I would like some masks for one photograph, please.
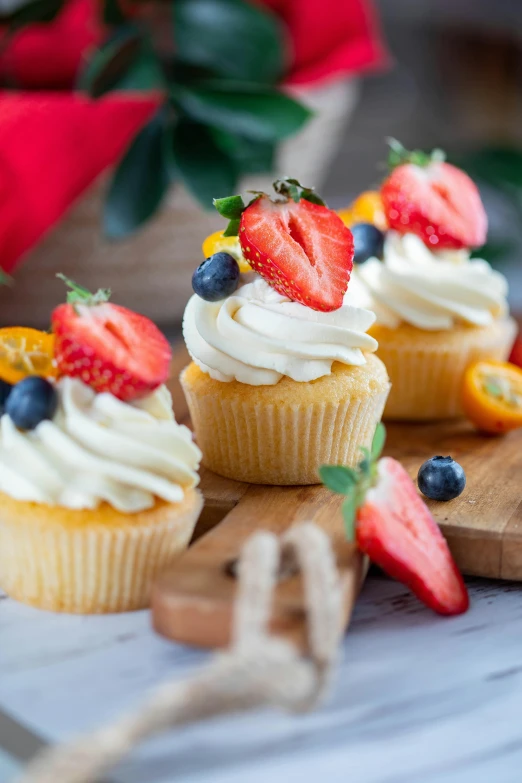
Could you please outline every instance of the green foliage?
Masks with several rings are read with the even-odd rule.
[[[325,206],[325,202],[315,193],[313,188],[308,188],[301,185],[297,179],[287,177],[282,179],[277,180],[273,185],[275,192],[287,198],[291,199],[297,204],[302,199],[307,200],[318,205]]]
[[[111,294],[111,289],[100,289],[94,294],[88,289],[72,280],[61,273],[57,273],[56,277],[64,282],[67,288],[70,289],[67,293],[67,303],[80,303],[94,305],[109,301]]]
[[[103,45],[95,52],[80,75],[78,87],[96,98],[112,90],[130,91],[146,91],[166,88],[166,83],[160,63],[148,39],[142,37],[132,25],[125,25],[107,39]]]
[[[222,198],[213,198],[213,205],[221,216],[229,220],[239,219],[245,208],[244,201],[240,195],[231,196]]]
[[[171,54],[165,54],[165,47],[157,47],[142,18],[139,27],[125,20],[123,5],[117,0],[104,0],[102,7],[104,20],[114,31],[87,62],[79,78],[79,87],[95,98],[113,90],[162,91],[164,108],[161,134],[155,122],[136,139],[118,168],[106,204],[105,227],[111,237],[123,237],[135,230],[155,212],[170,178],[160,171],[161,165],[181,180],[205,208],[209,207],[213,196],[232,193],[240,176],[251,173],[265,173],[273,170],[277,144],[300,129],[310,116],[310,111],[275,86],[285,72],[285,41],[281,23],[273,13],[247,0],[172,0]],[[237,233],[240,219],[236,215],[225,234]],[[308,191],[310,200],[319,203],[313,191]],[[139,192],[135,185],[139,182],[148,186]]]
[[[421,167],[425,167],[436,161],[444,161],[446,156],[442,150],[436,149],[429,153],[419,150],[408,151],[397,139],[390,137],[387,140],[390,150],[388,158],[388,164],[390,171],[398,166],[407,163],[411,163]]]
[[[377,464],[385,444],[386,434],[384,424],[378,423],[370,451],[365,447],[361,447],[363,458],[356,469],[345,467],[347,466],[324,465],[319,468],[319,473],[322,483],[332,491],[345,496],[342,506],[343,519],[346,536],[349,541],[353,541],[355,537],[355,532],[357,513],[360,507],[364,504],[367,492],[377,481]]]
[[[284,45],[282,29],[273,15],[261,7],[238,0],[175,0],[172,6],[174,27],[176,39],[176,56],[180,61],[209,68],[218,76],[245,81],[275,84],[284,74]]]
[[[160,110],[154,117],[141,131],[131,144],[117,170],[108,191],[104,216],[104,227],[106,235],[112,239],[122,238],[133,232],[154,214],[160,205],[169,186],[172,174],[169,168],[168,141],[169,124],[164,110]]]
[[[0,23],[9,25],[10,29],[18,30],[29,24],[34,23],[50,22],[56,17],[64,5],[65,0],[34,0],[21,6],[8,13],[4,13],[0,12]]]
[[[172,148],[175,170],[188,189],[207,209],[211,209],[215,193],[231,194],[236,188],[237,180],[236,170],[230,159],[216,143],[208,127],[185,118],[181,118],[174,127],[172,137]]]

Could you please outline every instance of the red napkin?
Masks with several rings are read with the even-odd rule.
[[[0,98],[0,266],[7,272],[11,271],[22,254],[35,244],[100,173],[118,157],[139,129],[153,113],[155,105],[151,100],[130,101],[111,96],[92,101],[82,95],[66,93],[4,93]]]
[[[74,93],[35,92],[13,93],[0,91],[0,267],[8,272],[13,270],[21,258],[60,218],[70,206],[104,169],[119,158],[135,134],[155,110],[153,100],[123,94],[92,101]],[[298,84],[320,82],[382,64],[386,58],[368,0],[257,0],[271,7],[286,22],[292,47],[293,67],[287,81]],[[82,58],[104,35],[99,21],[97,0],[68,0],[64,9],[52,23],[34,25],[21,31],[0,59],[0,76],[12,75],[25,89],[62,89],[72,86]]]

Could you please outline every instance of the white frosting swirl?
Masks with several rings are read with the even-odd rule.
[[[59,406],[54,419],[41,422],[33,431],[23,432],[17,429],[7,414],[0,419],[0,491],[18,500],[42,503],[77,509],[95,509],[103,500],[125,513],[138,512],[154,506],[155,496],[174,503],[182,501],[185,489],[198,484],[197,470],[201,456],[188,428],[176,423],[172,411],[172,402],[169,391],[163,386],[147,397],[131,403],[125,403],[108,393],[97,394],[79,380],[65,377],[57,383]]]
[[[442,251],[434,252],[425,245],[420,238],[412,234],[401,235],[391,231],[386,235],[383,261],[373,258],[355,268],[350,283],[350,295],[362,306],[367,307],[375,312],[378,323],[393,328],[405,322],[424,330],[448,330],[459,323],[477,326],[486,326],[507,314],[507,282],[503,275],[493,269],[485,260],[470,258],[468,250]]]
[[[330,374],[332,363],[338,361],[348,365],[361,365],[365,363],[364,353],[377,350],[377,342],[365,333],[375,320],[373,313],[347,303],[337,310],[330,312],[319,312],[284,297],[271,288],[266,281],[255,273],[242,275],[240,286],[232,296],[214,303],[206,301],[195,295],[189,301],[184,315],[183,330],[189,353],[200,368],[214,379],[225,382],[234,380],[251,385],[275,385],[284,375],[298,382],[306,382]]]

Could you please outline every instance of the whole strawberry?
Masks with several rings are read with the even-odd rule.
[[[392,171],[381,187],[381,195],[385,214],[390,228],[402,233],[415,233],[431,248],[437,250],[448,249],[475,248],[485,244],[487,230],[487,217],[477,187],[465,172],[446,162],[442,151],[436,149],[429,155],[419,151],[408,152],[398,141],[390,140],[391,151],[389,161]]]
[[[352,234],[337,214],[328,208],[312,189],[302,187],[297,180],[287,178],[274,182],[275,200],[263,193],[256,193],[255,197],[246,207],[240,196],[214,200],[214,204],[222,216],[231,221],[223,236],[238,235],[243,255],[253,269],[257,272],[279,293],[314,310],[333,311],[342,306],[353,266],[354,247]]]
[[[120,400],[127,401],[147,395],[166,381],[169,374],[171,351],[168,341],[150,320],[126,308],[109,302],[110,290],[101,290],[94,294],[61,275],[57,275],[70,287],[66,303],[57,307],[52,313],[52,326],[55,336],[55,361],[60,375],[79,378],[98,392],[109,392]]]

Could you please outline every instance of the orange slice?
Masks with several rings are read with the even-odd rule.
[[[380,194],[378,191],[365,191],[347,208],[337,212],[347,227],[360,223],[369,223],[374,225],[382,231],[386,230],[387,223]]]
[[[222,231],[217,231],[206,238],[203,243],[202,249],[204,257],[207,258],[217,252],[226,252],[233,256],[237,261],[241,272],[243,273],[252,271],[250,266],[243,256],[238,236],[224,237]]]
[[[503,433],[522,427],[522,369],[508,362],[479,361],[469,367],[465,373],[462,396],[463,407],[466,415],[475,425],[479,429],[488,433]]]
[[[26,327],[8,327],[0,329],[0,379],[9,383],[14,384],[28,376],[33,375],[45,377],[56,377],[57,371],[53,363],[54,355],[54,335]]]

